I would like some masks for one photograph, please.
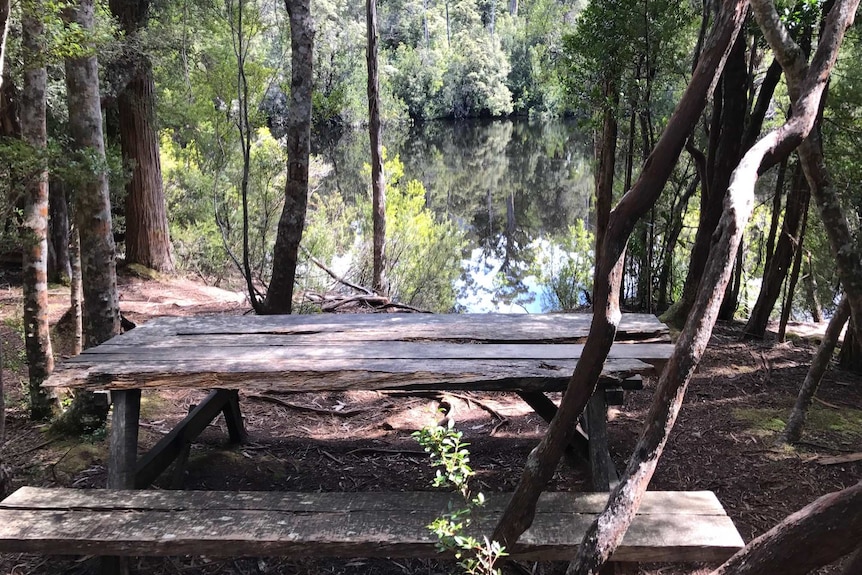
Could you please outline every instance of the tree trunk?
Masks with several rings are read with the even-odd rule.
[[[378,46],[379,42],[377,14],[377,0],[366,0],[367,20],[367,90],[369,113],[369,129],[371,157],[373,239],[373,267],[372,288],[378,295],[385,295],[387,291],[384,274],[386,225],[385,208],[386,202],[382,152],[381,133],[378,57]]]
[[[853,486],[821,497],[799,511],[793,513],[767,532],[752,541],[710,575],[763,575],[777,573],[784,575],[803,575],[833,562],[854,551],[862,538],[862,481]]]
[[[531,523],[539,495],[556,468],[564,446],[568,444],[575,429],[575,423],[595,390],[602,366],[612,344],[620,317],[618,294],[622,276],[623,257],[627,240],[638,219],[650,209],[660,195],[693,127],[705,106],[712,82],[721,69],[727,54],[742,23],[747,6],[745,0],[727,0],[721,10],[689,84],[633,188],[625,194],[611,215],[604,239],[600,270],[595,279],[597,285],[592,324],[583,355],[592,360],[578,362],[557,414],[539,445],[529,455],[523,474],[516,490],[494,531],[493,539],[510,548]]]
[[[798,155],[820,214],[835,260],[837,271],[851,308],[851,325],[857,334],[862,332],[862,266],[862,247],[854,239],[842,208],[839,195],[826,168],[820,131],[814,129],[799,146]],[[801,51],[788,35],[773,31],[773,35],[768,40],[784,70],[791,99],[802,91],[808,67],[800,56]],[[811,66],[825,56],[819,50],[824,44],[824,38],[831,42],[837,36],[843,37],[843,29],[839,35],[835,27],[836,23],[828,19],[820,34],[821,42]],[[830,14],[850,10],[846,2],[837,2]],[[853,7],[847,18],[852,22],[858,0],[850,0]],[[775,14],[773,18],[777,22],[779,17]],[[776,23],[775,31],[780,27]]]
[[[120,329],[115,253],[108,182],[107,175],[104,170],[105,154],[98,75],[98,63],[93,49],[92,55],[66,59],[66,79],[69,128],[73,150],[86,174],[82,174],[80,186],[75,192],[76,206],[76,225],[79,232],[84,303],[83,318],[84,346],[89,347],[97,345],[118,334]],[[107,414],[107,405],[103,394],[79,391],[60,424],[70,431],[91,432],[104,425]],[[94,27],[94,0],[79,0],[78,4],[67,9],[63,14],[68,23],[75,24],[88,34]]]
[[[70,225],[69,218],[68,202],[65,183],[58,178],[50,178],[49,183],[49,227],[50,231],[48,273],[49,281],[69,285],[71,277],[70,234],[69,229]]]
[[[799,164],[794,171],[793,183],[787,199],[782,227],[770,265],[765,271],[760,291],[744,331],[744,337],[748,339],[762,339],[765,335],[770,316],[781,293],[781,288],[791,268],[795,253],[801,242],[802,220],[807,211],[810,195],[809,188]]]
[[[786,426],[780,438],[779,442],[795,443],[800,440],[808,409],[817,391],[830,362],[843,326],[847,323],[850,313],[849,304],[846,297],[843,297],[828,325],[820,345],[807,373]]]
[[[608,73],[603,85],[603,100],[605,104],[603,114],[602,131],[597,149],[598,163],[596,174],[596,205],[595,209],[596,217],[595,246],[595,269],[597,277],[602,263],[604,239],[608,225],[613,198],[613,187],[618,129],[616,117],[619,100],[619,92],[617,88],[615,79]],[[593,301],[597,298],[594,292]]]
[[[799,242],[796,247],[793,265],[790,275],[786,283],[785,297],[781,312],[778,334],[778,342],[783,343],[786,339],[786,330],[792,311],[795,290],[799,279],[801,268],[804,242],[807,225],[808,211],[806,205],[806,210],[804,214],[799,235]]]
[[[860,546],[852,555],[844,566],[844,570],[841,575],[857,575],[862,572],[862,546]]]
[[[0,91],[3,87],[4,77],[7,39],[11,21],[10,17],[10,0],[0,0]]]
[[[155,117],[153,72],[149,61],[144,61],[136,75],[118,97],[120,143],[125,165],[135,165],[126,188],[127,193],[125,205],[126,226],[125,241],[127,263],[136,263],[161,272],[173,272],[170,238],[162,180],[158,136],[154,127]]]
[[[124,164],[132,168],[131,178],[126,187],[126,227],[125,242],[127,263],[136,263],[163,272],[173,272],[173,266],[160,163],[158,135],[155,126],[155,102],[152,66],[146,53],[133,53],[127,47],[128,53],[122,62],[128,69],[123,71],[129,80],[118,94],[119,135]],[[140,30],[146,27],[149,15],[150,0],[109,0],[110,11],[117,19],[128,41],[135,41]]]
[[[811,253],[806,250],[806,257],[807,271],[803,278],[803,282],[805,286],[806,299],[813,322],[823,322],[821,305],[818,299],[813,267],[812,262]]]
[[[291,67],[291,94],[287,125],[288,172],[285,187],[285,201],[279,222],[273,256],[273,273],[263,307],[264,314],[289,314],[291,310],[299,247],[304,227],[307,205],[312,101],[313,44],[314,32],[310,9],[310,0],[284,0],[290,21],[292,62]]]
[[[739,36],[729,56],[717,90],[706,168],[706,178],[702,183],[700,217],[681,299],[668,311],[667,321],[679,325],[684,322],[698,292],[698,288],[709,254],[712,238],[722,214],[723,199],[733,170],[742,154],[742,140],[744,136],[748,100],[746,90],[748,84],[745,51],[746,42],[744,36]]]
[[[775,243],[780,223],[781,207],[788,161],[786,159],[780,164],[776,179],[776,184],[773,198],[769,232],[767,237],[764,269],[770,269],[775,250]]]
[[[687,385],[707,344],[731,269],[731,264],[753,206],[755,185],[762,163],[774,161],[775,155],[786,153],[789,146],[798,145],[812,129],[827,80],[836,59],[838,50],[858,0],[848,0],[843,6],[848,10],[833,10],[829,17],[831,24],[812,66],[804,78],[804,85],[793,100],[794,116],[782,126],[766,135],[745,154],[733,174],[728,191],[724,211],[697,298],[669,361],[660,378],[643,431],[625,472],[618,485],[611,494],[607,506],[587,530],[576,561],[569,567],[567,574],[596,574],[619,544],[632,520],[654,471],[682,403]],[[775,12],[770,0],[755,0],[760,28],[783,27],[776,14],[774,20],[763,17],[762,12]],[[740,2],[736,7],[744,9],[746,3]]]
[[[671,274],[673,267],[673,261],[674,251],[683,228],[683,217],[689,201],[697,189],[700,179],[696,175],[689,184],[682,196],[674,205],[667,226],[661,253],[661,266],[658,276],[657,296],[658,300],[656,306],[661,313],[666,310],[671,300]]]
[[[839,357],[839,364],[842,369],[856,373],[862,373],[862,340],[858,337],[854,327],[850,324],[845,334],[844,340]]]
[[[72,355],[79,355],[83,350],[83,302],[82,281],[80,239],[77,228],[73,228],[70,252],[71,256],[71,274],[70,297],[70,306],[72,310],[74,321],[74,331]]]
[[[41,384],[53,370],[54,365],[48,320],[47,270],[48,250],[48,216],[49,198],[47,170],[43,167],[30,178],[26,185],[26,196],[21,232],[23,271],[24,324],[25,344],[29,374],[28,392],[31,418],[37,420],[51,418],[55,406]],[[43,154],[47,146],[46,105],[47,74],[44,62],[46,47],[43,24],[41,20],[43,8],[41,3],[35,0],[22,8],[22,46],[25,63],[20,109],[22,138],[33,150],[34,154]]]

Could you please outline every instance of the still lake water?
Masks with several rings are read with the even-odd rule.
[[[420,180],[426,188],[426,205],[438,215],[452,219],[467,232],[468,246],[462,255],[461,277],[456,284],[459,310],[471,312],[541,312],[548,308],[536,267],[558,248],[560,239],[577,220],[583,220],[589,229],[593,184],[590,143],[573,120],[536,121],[516,120],[429,122],[403,128],[387,128],[383,138],[388,157],[399,156],[404,165],[404,178]],[[367,177],[362,174],[363,164],[368,162],[368,137],[365,131],[348,131],[318,142],[313,152],[322,156],[333,168],[321,185],[322,191],[348,194],[367,190]]]

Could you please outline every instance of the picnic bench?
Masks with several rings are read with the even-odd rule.
[[[552,419],[557,406],[545,393],[564,390],[583,350],[592,317],[573,314],[521,315],[468,315],[382,314],[348,315],[159,318],[61,363],[45,385],[111,392],[113,405],[107,490],[35,490],[26,488],[0,504],[0,518],[14,511],[17,521],[2,521],[0,550],[113,555],[160,555],[178,553],[250,555],[422,556],[436,552],[425,524],[446,508],[446,495],[435,493],[397,494],[259,494],[129,491],[149,486],[219,414],[224,414],[231,440],[244,440],[239,390],[256,392],[407,391],[501,391],[517,393],[543,418]],[[643,538],[635,531],[613,558],[619,561],[724,560],[743,543],[713,494],[668,493],[647,495],[648,504],[635,523],[643,526]],[[616,477],[607,447],[606,406],[626,388],[638,388],[641,376],[659,371],[672,353],[666,327],[652,315],[625,314],[603,370],[600,385],[587,410],[586,432],[576,436],[573,449],[589,456],[596,491],[606,491]],[[518,556],[548,559],[571,557],[593,515],[600,510],[607,493],[591,494],[546,494],[547,508],[518,546]],[[137,456],[141,389],[210,388],[211,394],[145,455]],[[489,529],[509,496],[498,494],[477,525]]]

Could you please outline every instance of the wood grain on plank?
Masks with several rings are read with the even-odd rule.
[[[131,555],[165,555],[188,554],[221,556],[246,555],[431,557],[437,555],[434,538],[425,526],[447,509],[449,494],[427,493],[408,500],[409,507],[402,507],[403,499],[390,501],[390,509],[340,508],[331,494],[301,494],[298,502],[308,499],[312,504],[297,510],[219,508],[222,499],[234,500],[237,494],[215,494],[199,508],[192,506],[185,493],[176,493],[175,504],[183,507],[167,510],[91,509],[69,505],[56,509],[29,509],[18,507],[0,510],[0,552],[24,552]],[[720,514],[664,513],[657,511],[637,515],[613,559],[619,561],[719,561],[731,556],[743,543],[729,518]],[[594,515],[551,508],[537,514],[533,525],[525,534],[511,556],[526,559],[560,560],[572,557]],[[488,532],[495,523],[500,509],[480,509],[475,516],[476,532]],[[395,494],[369,493],[353,494],[354,500],[383,501]],[[416,498],[425,499],[425,504],[416,504]]]
[[[531,390],[564,391],[577,360],[458,360],[434,359],[416,360],[334,359],[306,360],[284,359],[276,360],[264,358],[253,360],[226,357],[222,359],[151,362],[99,362],[93,365],[67,363],[60,366],[43,385],[47,387],[65,387],[97,390],[140,388],[215,388],[257,390],[272,389],[291,392],[400,389],[449,389],[503,391]],[[637,359],[607,360],[603,370],[603,378],[619,380],[638,374],[651,373],[653,367]]]

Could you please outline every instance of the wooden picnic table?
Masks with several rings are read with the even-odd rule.
[[[544,393],[564,390],[581,355],[592,317],[584,314],[449,314],[345,314],[327,315],[163,317],[151,321],[62,363],[44,385],[73,388],[111,391],[114,410],[112,418],[108,488],[142,488],[152,482],[219,413],[224,413],[232,440],[242,440],[244,435],[237,391],[318,392],[357,390],[421,390],[508,391],[517,393],[547,420],[556,408]],[[602,380],[610,386],[661,369],[671,353],[667,328],[652,315],[624,314],[620,323],[617,339],[604,366]],[[137,449],[141,389],[203,388],[214,391],[164,439],[139,461]],[[604,395],[595,394],[600,417],[590,416],[594,477],[602,475],[608,466]]]

